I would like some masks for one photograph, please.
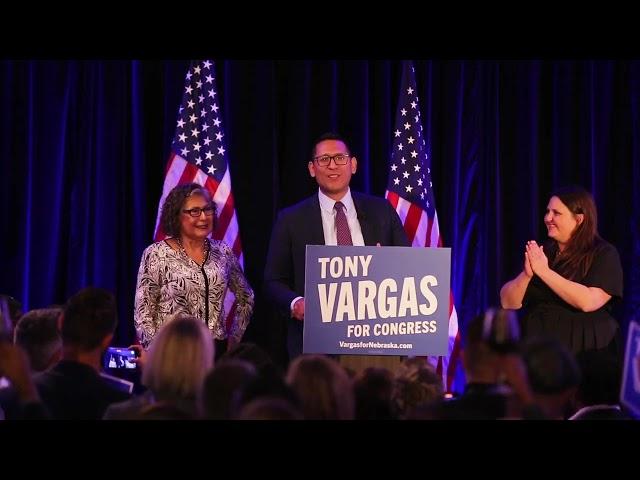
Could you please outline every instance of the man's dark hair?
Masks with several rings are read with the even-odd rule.
[[[251,342],[241,342],[223,354],[220,358],[220,362],[233,359],[238,360],[243,360],[253,365],[257,373],[261,374],[266,372],[273,373],[280,376],[282,373],[270,356],[263,348],[256,344]]]
[[[313,144],[311,152],[311,156],[309,161],[313,161],[315,157],[316,148],[319,143],[323,141],[330,140],[339,141],[345,144],[347,149],[348,153],[352,153],[348,143],[344,137],[337,133],[333,132],[326,132],[321,135],[317,138]]]
[[[16,326],[14,343],[21,347],[27,352],[31,365],[32,370],[40,372],[47,368],[53,355],[61,348],[62,342],[60,333],[58,329],[58,319],[63,310],[59,308],[34,309],[23,315]]]
[[[245,387],[257,377],[256,369],[251,363],[238,359],[227,359],[219,362],[205,377],[201,393],[201,406],[203,417],[212,420],[227,420],[233,418],[236,413],[237,403]]]
[[[379,420],[384,419],[388,420],[393,419],[392,404],[392,396],[394,388],[394,381],[393,374],[388,370],[384,368],[367,367],[356,379],[353,386],[355,401],[355,419],[360,420]]]
[[[557,394],[565,391],[580,384],[581,374],[576,360],[571,352],[557,340],[549,338],[530,339],[523,347],[523,358],[526,366],[531,387],[534,393],[545,394]]]
[[[272,420],[281,421],[302,420],[304,419],[299,409],[292,403],[283,398],[275,396],[265,396],[254,399],[244,406],[238,416],[238,420]]]
[[[64,313],[64,319],[62,323],[62,333],[63,345],[71,344],[85,351],[89,351],[97,348],[106,336],[113,333],[117,325],[117,310],[115,296],[108,291],[100,288],[88,287],[79,291],[68,300]]]

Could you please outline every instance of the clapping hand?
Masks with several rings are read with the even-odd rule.
[[[526,268],[527,259],[533,273],[539,275],[548,269],[548,260],[543,250],[543,246],[539,246],[536,241],[532,240],[527,242],[525,254],[525,270]]]

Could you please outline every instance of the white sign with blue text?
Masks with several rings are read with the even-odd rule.
[[[306,246],[305,309],[303,353],[370,355],[446,355],[448,346],[448,324],[449,318],[451,250],[447,248],[375,247],[355,246],[310,246]]]

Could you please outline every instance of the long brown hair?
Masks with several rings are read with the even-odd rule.
[[[574,229],[564,251],[560,254],[558,244],[554,239],[547,243],[553,248],[549,249],[551,265],[560,274],[571,280],[582,279],[588,272],[602,240],[597,231],[597,211],[595,203],[591,194],[583,188],[578,186],[566,186],[556,190],[550,195],[557,197],[574,215],[583,214],[583,220]]]

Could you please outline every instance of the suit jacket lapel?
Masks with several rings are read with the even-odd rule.
[[[307,244],[318,245],[324,245],[325,243],[323,228],[322,223],[322,218],[318,196],[316,195],[310,199],[309,212],[309,223],[302,228],[308,228],[310,237]]]

